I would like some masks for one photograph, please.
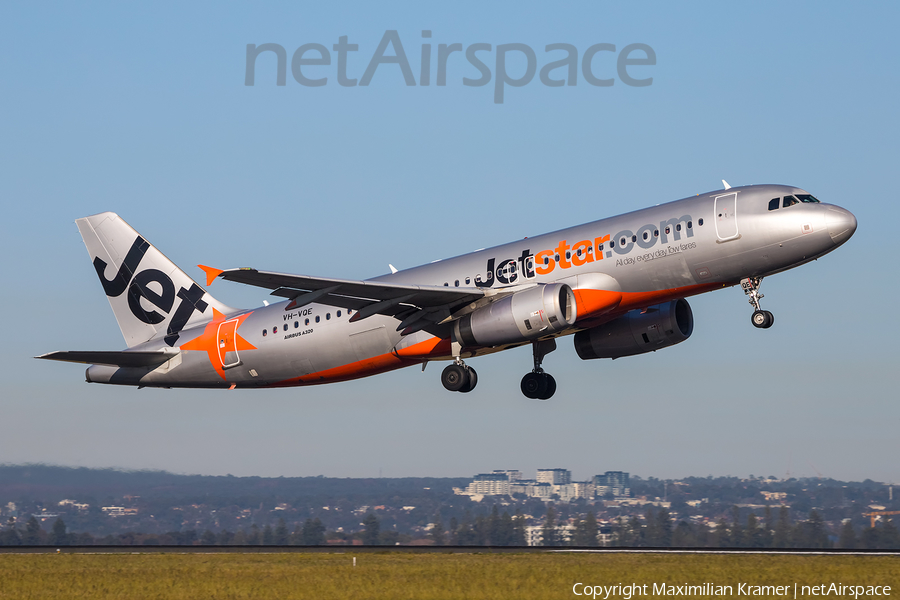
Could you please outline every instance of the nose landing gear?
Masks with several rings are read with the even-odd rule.
[[[523,394],[530,399],[534,399],[547,400],[553,396],[557,387],[555,379],[549,374],[544,372],[540,365],[545,356],[556,349],[556,343],[554,338],[549,340],[533,342],[534,368],[532,372],[526,374],[522,379],[520,387]]]
[[[762,277],[756,278],[746,278],[741,281],[741,286],[744,292],[748,297],[748,302],[754,307],[754,311],[751,317],[751,321],[754,326],[758,328],[766,329],[772,326],[774,322],[774,315],[769,311],[762,310],[760,307],[760,301],[764,296],[758,292]]]

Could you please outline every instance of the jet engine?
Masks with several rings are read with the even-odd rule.
[[[555,283],[544,285],[514,293],[462,317],[454,323],[454,332],[457,340],[463,347],[482,346],[494,346],[528,341],[564,330],[576,321],[576,304],[572,289],[566,284]]]
[[[616,358],[640,354],[653,351],[679,343],[689,338],[693,329],[693,320],[692,311],[686,299],[680,299],[641,310],[634,310],[608,323],[577,333],[574,340],[576,351],[581,359]]]

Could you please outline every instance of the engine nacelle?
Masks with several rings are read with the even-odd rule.
[[[602,358],[616,358],[645,353],[676,344],[688,339],[692,333],[693,327],[692,311],[686,299],[681,299],[650,307],[642,311],[632,311],[615,320],[597,327],[577,333],[574,341],[577,354],[583,360]]]
[[[457,340],[463,347],[482,346],[495,346],[532,340],[553,333],[559,332],[574,324],[576,317],[576,303],[572,289],[567,284],[552,284],[542,285],[507,296],[458,319],[454,325],[454,332]]]

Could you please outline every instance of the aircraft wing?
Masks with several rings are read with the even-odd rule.
[[[220,270],[200,265],[200,269],[206,270],[208,286],[216,277],[272,290],[272,295],[290,299],[289,309],[315,302],[358,311],[351,318],[352,322],[376,314],[392,316],[402,321],[398,329],[410,333],[442,321],[467,304],[483,299],[486,294],[481,288],[473,287],[460,288],[440,286],[403,285],[376,281],[363,281],[325,278],[260,271],[250,268]]]
[[[152,351],[148,352],[136,351],[132,352],[126,351],[57,351],[35,357],[35,358],[96,365],[105,365],[121,367],[148,367],[161,364],[172,358],[178,352],[164,351]]]

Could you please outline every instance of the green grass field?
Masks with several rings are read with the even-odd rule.
[[[892,586],[891,596],[900,597],[900,557],[881,556],[707,555],[640,554],[465,554],[357,553],[357,567],[352,565],[353,552],[342,554],[66,554],[0,555],[0,599],[98,600],[131,598],[164,599],[250,599],[254,600],[302,598],[405,599],[530,599],[577,598],[572,589],[576,581],[591,585],[644,584],[662,583],[699,585],[708,582],[736,586],[741,582],[757,585],[814,585],[835,583]],[[609,598],[625,598],[620,593]]]

